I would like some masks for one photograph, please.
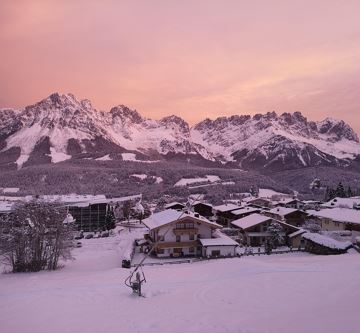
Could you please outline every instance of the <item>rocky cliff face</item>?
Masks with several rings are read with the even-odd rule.
[[[155,120],[144,118],[136,111],[122,105],[115,106],[108,112],[96,110],[89,100],[77,100],[74,95],[54,93],[47,98],[22,110],[0,109],[0,165],[4,168],[20,168],[24,166],[45,163],[55,163],[73,158],[94,158],[107,155],[121,157],[123,152],[129,152],[161,158],[177,155],[187,158],[195,155],[210,161],[232,162],[245,169],[258,169],[279,170],[318,165],[346,166],[359,159],[360,151],[359,138],[349,125],[342,121],[328,118],[320,122],[309,121],[299,112],[278,115],[274,112],[256,116],[240,115],[218,118],[214,120],[207,119],[190,128],[184,120],[174,115]]]
[[[309,121],[299,112],[277,115],[274,111],[263,115],[259,114],[252,117],[248,116],[242,116],[222,117],[212,121],[208,119],[194,126],[191,130],[192,140],[211,150],[216,157],[227,161],[236,160],[243,168],[268,169],[276,170],[321,165],[345,166],[350,164],[353,159],[360,154],[360,146],[358,136],[345,122],[328,118],[320,122]]]

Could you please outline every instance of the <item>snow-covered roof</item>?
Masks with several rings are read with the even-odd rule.
[[[249,207],[245,207],[237,210],[232,211],[231,213],[235,215],[241,215],[247,213],[256,212],[260,210],[259,208],[250,207],[249,205]]]
[[[90,205],[97,204],[105,203],[108,204],[114,204],[120,202],[124,202],[142,198],[141,194],[137,195],[135,195],[123,197],[111,198],[106,198],[104,195],[104,198],[96,198],[73,203],[69,202],[67,203],[72,205],[70,206],[82,207],[86,207]]]
[[[321,207],[328,208],[340,207],[343,208],[353,208],[354,204],[356,205],[360,205],[360,197],[341,198],[337,197],[321,205]]]
[[[221,228],[221,226],[215,223],[210,221],[204,217],[192,212],[180,212],[176,210],[172,209],[168,209],[163,211],[156,213],[147,218],[142,221],[144,225],[150,229],[155,229],[175,221],[183,219],[187,217],[190,217],[202,222],[209,224],[214,227]]]
[[[4,201],[0,201],[0,213],[7,213],[11,212],[12,208],[13,210],[14,202]]]
[[[345,242],[341,242],[317,233],[311,233],[307,232],[302,235],[303,238],[331,249],[334,249],[345,250],[352,246],[352,243],[348,241]]]
[[[247,203],[251,203],[253,201],[258,201],[258,200],[266,202],[270,202],[271,201],[267,198],[261,197],[247,197],[242,199],[241,200],[241,201]]]
[[[165,208],[173,207],[172,206],[176,205],[180,205],[184,207],[186,206],[182,203],[178,202],[172,202],[167,204],[166,203]]]
[[[245,217],[229,222],[233,225],[242,229],[246,229],[261,223],[268,221],[273,219],[270,217],[255,213]]]
[[[105,195],[86,195],[72,194],[68,194],[66,195],[42,195],[39,199],[46,202],[55,202],[72,203],[88,201],[93,200],[97,200],[102,199],[100,200],[106,199]],[[33,198],[34,197],[30,196],[26,199],[32,200]]]
[[[214,209],[215,210],[221,212],[225,212],[232,211],[238,209],[242,208],[241,207],[237,205],[230,203],[226,204],[224,204],[213,207]]]
[[[196,201],[192,203],[192,207],[193,206],[200,204],[205,205],[212,208],[214,206],[209,203],[204,202],[200,201]]]
[[[298,211],[298,210],[294,208],[281,207],[277,207],[270,210],[269,213],[275,214],[281,216],[285,216],[294,212]]]
[[[289,238],[292,238],[302,234],[306,232],[307,232],[307,231],[303,229],[300,229],[288,235]]]
[[[214,233],[214,238],[203,239],[199,239],[200,243],[204,246],[206,247],[209,246],[238,246],[239,244],[235,241],[229,237],[218,230],[217,229]]]
[[[290,203],[293,202],[304,202],[296,198],[284,198],[280,200],[276,203],[279,204],[285,204],[285,205]]]
[[[347,208],[334,208],[330,209],[323,209],[318,211],[314,210],[309,210],[307,214],[319,217],[327,218],[337,222],[348,223],[353,223],[360,224],[360,211],[358,210],[351,209]]]
[[[302,202],[306,204],[320,204],[321,202],[322,201],[310,200],[303,200]]]

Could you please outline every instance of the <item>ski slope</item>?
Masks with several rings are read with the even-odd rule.
[[[360,258],[358,253],[335,256],[315,256],[303,253],[218,260],[196,263],[145,267],[144,271],[148,282],[144,287],[146,298],[135,297],[123,283],[130,271],[120,267],[124,241],[132,236],[125,232],[123,235],[109,238],[84,240],[82,248],[75,249],[74,254],[77,260],[66,263],[65,267],[55,272],[45,272],[26,274],[0,274],[0,331],[6,333],[32,332],[43,333],[60,333],[83,332],[90,333],[161,332],[184,333],[199,332],[294,333],[301,332],[352,333],[359,332],[358,308],[360,296]]]

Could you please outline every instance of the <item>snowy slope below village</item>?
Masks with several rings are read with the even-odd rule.
[[[178,157],[185,161],[195,157],[205,162],[234,162],[236,166],[249,170],[274,170],[293,169],[311,166],[348,166],[360,161],[360,146],[358,136],[345,122],[328,118],[320,122],[309,121],[299,112],[278,115],[274,112],[262,115],[221,117],[215,120],[206,119],[190,128],[184,120],[176,116],[170,116],[157,120],[142,117],[138,112],[123,105],[114,106],[109,112],[96,110],[88,100],[78,100],[74,95],[54,93],[40,102],[26,107],[22,110],[0,109],[0,166],[12,169],[30,165],[55,163],[74,158],[92,158],[100,161],[116,159],[128,159],[130,155],[133,161],[154,160]]]
[[[148,282],[144,287],[146,298],[135,297],[123,283],[130,271],[120,268],[122,238],[117,236],[112,238],[83,240],[83,247],[74,251],[75,261],[66,263],[65,267],[55,272],[46,272],[27,274],[4,274],[0,276],[0,313],[1,331],[6,333],[31,332],[69,333],[74,332],[98,333],[139,332],[155,333],[164,332],[217,332],[278,333],[299,332],[354,333],[359,331],[358,313],[360,269],[359,254],[350,254],[335,256],[316,256],[305,254],[294,254],[251,257],[187,264],[146,267],[145,271]]]

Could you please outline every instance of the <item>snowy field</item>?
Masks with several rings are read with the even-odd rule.
[[[205,182],[209,182],[212,183],[220,181],[220,177],[219,177],[215,175],[206,175],[205,177],[189,178],[183,178],[181,179],[176,183],[173,185],[176,187],[186,186],[190,184]]]
[[[65,333],[76,332],[96,333],[143,332],[151,333],[172,332],[236,332],[240,333],[271,332],[358,333],[360,328],[359,313],[360,287],[360,256],[356,253],[334,256],[315,256],[304,253],[249,257],[182,264],[145,267],[145,272],[148,282],[144,288],[146,298],[135,297],[123,283],[130,270],[120,268],[121,246],[123,235],[109,238],[84,240],[82,248],[74,249],[75,261],[67,262],[65,267],[55,272],[44,272],[28,274],[0,274],[0,329],[2,333],[37,332]]]

